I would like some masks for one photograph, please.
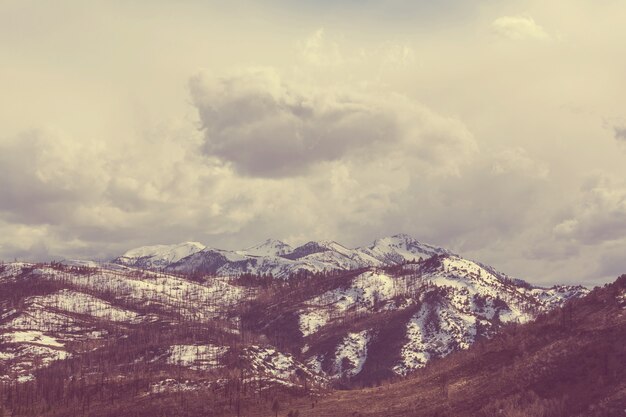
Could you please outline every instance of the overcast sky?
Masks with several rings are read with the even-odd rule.
[[[366,244],[378,237],[402,232],[447,248],[534,283],[604,283],[626,271],[626,6],[622,0],[486,1],[333,0],[169,1],[0,0],[0,259],[108,258],[135,246],[193,240],[221,248],[243,248],[271,236],[295,244],[329,238],[351,247]]]

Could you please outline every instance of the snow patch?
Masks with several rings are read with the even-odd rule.
[[[45,296],[33,297],[26,302],[38,305],[44,308],[49,308],[72,313],[88,315],[97,318],[117,322],[124,322],[137,323],[139,320],[139,315],[135,312],[123,309],[113,306],[109,303],[93,296],[86,294],[68,290],[61,290],[59,292]]]
[[[29,331],[18,331],[1,334],[0,337],[4,343],[25,343],[34,344],[53,347],[57,347],[62,348],[64,345],[55,338],[44,334],[40,331],[31,330]]]
[[[220,360],[228,350],[227,347],[209,344],[205,345],[172,345],[168,350],[166,357],[166,361],[168,364],[181,366],[196,370],[207,370],[216,368],[220,366]]]
[[[370,340],[370,332],[366,330],[354,333],[349,333],[336,348],[335,355],[334,369],[336,377],[351,377],[360,373],[367,357],[367,346]]]

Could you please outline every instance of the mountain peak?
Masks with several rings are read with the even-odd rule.
[[[144,246],[129,250],[115,260],[115,262],[128,265],[141,266],[161,267],[169,265],[195,253],[205,250],[206,246],[198,242],[189,241],[177,244],[165,245],[156,245]]]
[[[280,256],[290,252],[294,249],[288,244],[276,239],[268,238],[264,242],[250,247],[240,252],[246,254],[254,256]]]
[[[387,263],[397,263],[403,260],[408,260],[420,258],[427,258],[436,255],[453,255],[453,253],[445,249],[421,242],[409,235],[403,233],[376,239],[371,246],[365,248],[361,248],[361,252],[378,259],[382,259]]]
[[[203,250],[206,246],[198,242],[189,241],[176,244],[164,244],[152,245],[144,246],[132,249],[126,252],[123,256],[129,257],[133,257],[152,256],[171,251],[176,251],[188,249],[191,250]]]
[[[389,243],[397,244],[401,243],[412,244],[421,244],[421,242],[412,236],[408,234],[404,233],[396,234],[376,239],[373,243],[374,245],[381,244],[391,244]]]
[[[348,248],[341,244],[333,240],[320,240],[313,243],[317,243],[319,246],[333,250],[339,249],[348,250],[350,250]]]
[[[177,272],[190,272],[212,274],[225,274],[229,275],[241,273],[271,274],[285,278],[296,272],[304,270],[314,272],[356,269],[366,267],[378,267],[388,265],[395,265],[408,261],[428,258],[434,255],[452,255],[450,251],[420,242],[408,234],[397,234],[378,239],[369,247],[349,248],[333,240],[310,241],[295,248],[277,239],[267,239],[263,242],[242,250],[222,250],[208,247],[196,242],[187,242],[176,245],[164,245],[146,246],[128,251],[113,262],[129,266],[151,269],[167,269]]]

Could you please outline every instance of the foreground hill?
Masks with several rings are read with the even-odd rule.
[[[371,268],[344,273],[321,280],[305,280],[304,285],[294,288],[283,296],[259,297],[248,302],[242,317],[246,328],[265,334],[274,345],[298,351],[302,360],[323,375],[346,386],[367,385],[423,367],[428,361],[468,347],[477,340],[492,336],[506,323],[524,323],[534,318],[538,313],[550,311],[570,299],[584,295],[588,291],[581,287],[558,286],[547,289],[535,287],[454,255],[435,255],[426,260],[383,269]]]
[[[596,289],[584,298],[572,300],[563,307],[539,316],[536,321],[523,325],[511,325],[495,337],[476,344],[468,350],[456,353],[432,364],[404,380],[374,388],[333,393],[312,404],[306,401],[290,404],[290,408],[299,410],[299,416],[448,416],[515,417],[519,416],[570,417],[618,417],[626,415],[626,275],[622,275],[615,283]],[[272,415],[266,412],[257,415]]]

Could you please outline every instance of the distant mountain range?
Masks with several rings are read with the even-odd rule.
[[[434,255],[451,255],[451,251],[423,243],[405,234],[399,234],[394,236],[382,238],[375,241],[370,246],[351,249],[333,241],[312,241],[295,248],[278,240],[269,239],[258,245],[246,249],[234,251],[211,248],[197,242],[189,242],[173,245],[159,245],[142,247],[130,250],[112,262],[126,266],[174,272],[219,275],[239,275],[244,273],[259,274],[271,274],[275,277],[286,277],[302,271],[315,272],[359,269],[359,268],[388,266],[430,257]]]

